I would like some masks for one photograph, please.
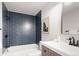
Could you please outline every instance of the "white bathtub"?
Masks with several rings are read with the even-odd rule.
[[[30,44],[26,45],[22,45],[18,46],[13,46],[7,49],[6,50],[3,55],[4,56],[40,56],[41,55],[41,51],[39,50],[38,45],[34,44]]]

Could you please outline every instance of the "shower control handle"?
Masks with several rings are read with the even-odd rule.
[[[6,38],[9,36],[6,34],[5,37]]]

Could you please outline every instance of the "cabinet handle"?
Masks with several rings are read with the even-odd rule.
[[[46,53],[46,50],[43,51]]]

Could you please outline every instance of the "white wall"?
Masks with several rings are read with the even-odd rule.
[[[79,8],[76,8],[68,12],[63,14],[63,34],[66,30],[70,30],[68,31],[71,32],[72,30],[73,34],[77,34],[77,31],[79,31]],[[70,34],[71,34],[72,33],[70,33]]]
[[[42,17],[41,21],[43,21],[44,18],[48,16],[50,17],[49,24],[50,28],[49,29],[49,34],[44,34],[42,31],[42,40],[45,41],[53,40],[53,39],[57,38],[57,36],[61,34],[61,22],[62,8],[62,3],[60,3],[54,6],[52,4],[54,3],[49,4],[47,7],[46,7],[42,9]],[[42,28],[43,28],[43,27],[42,26]]]
[[[2,2],[0,2],[0,28],[2,29]],[[0,56],[2,53],[2,31],[1,29],[0,32]]]

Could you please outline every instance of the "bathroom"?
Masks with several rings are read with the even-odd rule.
[[[79,2],[0,2],[0,33],[0,55],[3,56],[79,56],[79,51],[78,53],[79,47],[79,28],[78,24],[79,25],[78,21],[79,21],[78,17],[79,11]]]

